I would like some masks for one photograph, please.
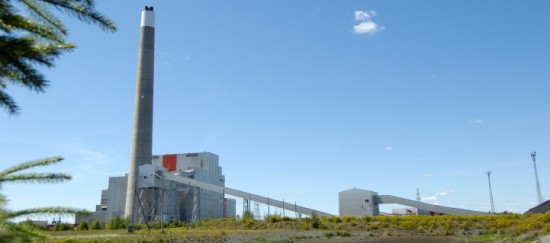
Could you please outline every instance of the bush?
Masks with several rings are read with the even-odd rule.
[[[53,228],[54,231],[64,231],[71,230],[72,226],[66,223],[57,223]]]
[[[401,225],[403,229],[410,230],[416,229],[418,228],[417,224],[413,221],[412,220],[408,220],[403,222],[402,223]]]
[[[93,230],[101,230],[102,228],[102,227],[99,221],[98,220],[94,220],[91,224],[90,228]]]
[[[356,218],[352,216],[343,216],[343,221],[344,221],[348,223],[356,221]]]
[[[115,229],[125,229],[127,225],[127,224],[120,216],[116,215],[115,215],[107,222],[105,228],[108,229],[112,230]]]
[[[284,219],[282,217],[278,216],[270,216],[266,218],[266,222],[271,223],[275,223],[280,222]]]
[[[172,222],[170,226],[174,228],[176,228],[184,226],[185,224],[181,221],[175,220],[177,221]]]
[[[318,229],[320,225],[320,221],[319,218],[315,212],[314,211],[311,215],[311,227],[315,229]]]
[[[45,226],[41,226],[34,223],[32,220],[28,219],[29,220],[19,222],[18,225],[23,225],[36,229],[45,230],[46,228]]]
[[[133,224],[134,231],[135,230],[149,229],[148,228],[146,224],[141,224],[137,223],[139,224]]]
[[[78,230],[88,230],[89,228],[88,223],[85,221],[81,221],[79,225],[78,226]]]
[[[242,218],[244,219],[249,218],[254,218],[254,216],[252,212],[250,211],[245,211]]]

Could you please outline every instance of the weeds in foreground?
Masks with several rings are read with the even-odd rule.
[[[256,220],[252,218],[246,218],[239,220],[233,218],[223,219],[208,219],[195,224],[186,225],[180,222],[173,225],[166,225],[166,234],[160,234],[158,228],[150,233],[144,228],[131,235],[119,230],[119,236],[113,239],[107,238],[103,241],[89,241],[93,242],[119,242],[123,241],[144,242],[182,242],[193,241],[214,242],[227,240],[229,236],[240,235],[256,235],[257,240],[262,240],[267,232],[304,231],[320,231],[317,237],[328,239],[336,237],[354,237],[355,232],[367,232],[362,235],[378,237],[391,237],[401,234],[430,237],[434,236],[469,237],[477,240],[488,241],[511,239],[518,241],[532,240],[550,233],[550,213],[545,214],[530,214],[526,215],[508,214],[485,216],[474,215],[470,216],[447,215],[443,216],[417,216],[337,217],[316,217],[299,219],[277,216],[272,216],[262,220]],[[71,235],[91,232],[90,229],[64,234],[67,240],[71,240]],[[303,237],[309,238],[314,236],[290,236],[284,240],[298,241]],[[160,225],[150,224],[156,227]],[[272,242],[269,238],[266,242]]]

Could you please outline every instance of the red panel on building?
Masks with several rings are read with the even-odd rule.
[[[167,155],[163,155],[163,167],[169,170],[170,171],[176,171],[176,167],[177,155],[175,154],[169,154]]]

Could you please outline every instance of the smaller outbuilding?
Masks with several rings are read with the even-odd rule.
[[[550,200],[544,202],[543,203],[536,206],[532,208],[525,212],[525,214],[529,213],[538,214],[544,214],[550,211]]]
[[[451,215],[486,215],[489,213],[443,206],[426,203],[389,195],[379,195],[377,192],[354,188],[352,189],[339,192],[339,210],[340,216],[352,216],[356,217],[371,216],[376,216],[380,214],[379,209],[379,204],[397,204],[407,206],[411,208],[406,208],[402,212],[398,210],[397,214],[442,215],[450,214]],[[412,207],[415,210],[413,213]]]

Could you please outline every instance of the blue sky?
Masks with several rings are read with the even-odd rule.
[[[219,155],[228,187],[280,199],[338,215],[338,192],[355,187],[415,200],[417,187],[426,202],[484,211],[490,210],[486,170],[492,170],[493,194],[497,211],[522,212],[536,205],[537,197],[530,151],[536,150],[541,188],[543,196],[550,197],[550,133],[548,127],[550,116],[547,111],[550,71],[550,18],[548,1],[187,1],[102,1],[97,2],[98,8],[117,23],[120,30],[113,34],[102,32],[95,27],[64,17],[70,28],[70,40],[78,44],[78,50],[60,57],[54,69],[44,70],[52,85],[40,95],[18,87],[9,90],[22,109],[20,116],[0,115],[0,142],[3,168],[25,161],[56,155],[65,156],[65,162],[43,170],[68,172],[75,177],[69,183],[40,185],[2,185],[2,193],[7,194],[12,209],[56,205],[94,209],[110,176],[124,175],[128,170],[140,19],[140,13],[144,5],[154,5],[156,14],[155,103],[153,151],[158,154],[210,151]]]

